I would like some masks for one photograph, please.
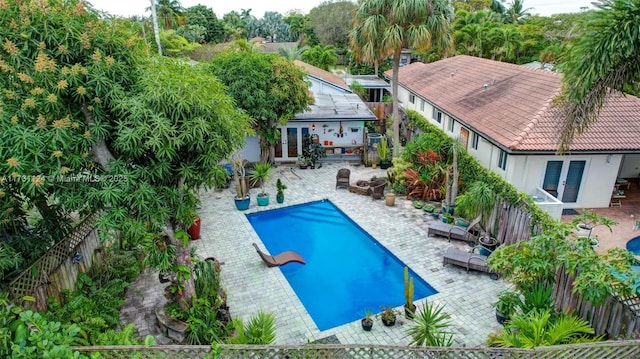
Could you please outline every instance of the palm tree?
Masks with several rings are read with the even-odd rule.
[[[293,46],[289,47],[285,46],[281,46],[278,50],[278,53],[282,56],[286,58],[291,61],[293,61],[300,58],[302,53],[304,53],[309,47],[305,45],[301,47],[299,43],[295,43]]]
[[[584,36],[576,40],[561,57],[559,66],[563,74],[563,92],[559,102],[562,107],[564,118],[562,125],[560,151],[567,151],[575,135],[584,132],[596,119],[608,93],[612,90],[623,91],[629,87],[637,88],[637,81],[640,76],[640,23],[637,19],[640,11],[640,0],[605,0],[599,4],[593,3],[599,9],[592,13]]]
[[[302,52],[301,57],[300,55],[301,60],[307,63],[320,68],[326,71],[329,71],[331,67],[335,66],[337,63],[338,57],[334,46],[328,45],[324,45],[320,44],[313,47]]]
[[[524,8],[524,0],[513,0],[513,1],[510,7],[506,12],[507,22],[514,23],[521,23],[527,18],[531,16],[530,10],[533,10],[533,8]]]
[[[504,59],[508,61],[514,60],[518,51],[523,45],[522,39],[523,37],[518,28],[512,25],[505,25],[507,26],[493,28],[489,34],[489,36],[497,46],[495,53],[500,55],[500,61]]]
[[[414,48],[418,50],[425,51],[434,44],[448,52],[451,48],[452,43],[450,25],[452,14],[452,9],[448,0],[362,0],[356,13],[354,28],[359,28],[358,33],[350,36],[354,51],[361,51],[370,47],[371,51],[366,51],[366,56],[378,54],[378,48],[383,56],[392,55],[393,134],[393,147],[394,157],[398,156],[400,147],[399,132],[399,125],[398,76],[401,53],[403,48]],[[353,41],[355,36],[362,37],[362,40]]]
[[[156,0],[155,7],[158,15],[164,19],[165,26],[165,30],[171,29],[173,25],[177,24],[178,20],[183,14],[184,10],[179,0]],[[146,11],[153,10],[153,2],[151,7],[147,7]]]

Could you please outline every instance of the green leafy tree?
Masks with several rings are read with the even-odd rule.
[[[223,41],[224,37],[224,27],[222,21],[218,19],[216,15],[211,8],[209,8],[203,5],[196,5],[186,9],[185,13],[187,18],[187,25],[196,25],[203,26],[206,30],[204,37],[205,42],[219,43]]]
[[[275,155],[275,144],[279,138],[279,129],[275,126],[286,124],[297,113],[304,111],[311,102],[308,92],[308,86],[304,79],[304,74],[302,70],[291,62],[279,55],[275,54],[258,53],[253,51],[227,51],[218,55],[211,61],[209,70],[217,77],[228,86],[228,93],[236,100],[237,106],[243,110],[256,121],[256,131],[258,135],[261,149],[261,161],[266,162],[272,162]]]
[[[341,0],[335,1],[325,1],[310,10],[309,15],[310,20],[313,31],[317,36],[319,40],[322,44],[335,46],[337,48],[345,48],[348,44],[348,35],[352,27],[353,17],[357,7],[352,1]]]
[[[282,14],[275,12],[271,11],[267,11],[263,16],[260,22],[261,26],[260,27],[261,32],[268,38],[270,42],[281,42],[289,40],[289,26],[284,22]]]
[[[298,42],[300,46],[304,45],[309,37],[309,33],[313,33],[313,28],[311,27],[310,20],[309,16],[299,13],[292,13],[287,16],[285,16],[283,20],[289,27],[289,31],[290,39]]]
[[[334,47],[329,45],[325,45],[319,44],[302,52],[301,57],[300,55],[301,60],[312,65],[320,68],[326,71],[330,71],[330,69],[336,65],[338,60],[338,56]]]
[[[225,41],[237,40],[239,39],[246,38],[246,33],[247,31],[246,26],[242,19],[240,15],[237,11],[231,11],[223,16],[224,27]]]
[[[627,91],[637,91],[640,74],[640,22],[638,18],[640,11],[640,0],[608,0],[595,4],[597,10],[592,12],[585,35],[575,41],[561,58],[559,67],[563,73],[563,92],[560,101],[566,120],[562,123],[560,151],[567,151],[575,135],[582,133],[596,120],[610,90]]]
[[[134,23],[114,20],[108,23],[100,20],[96,12],[86,8],[83,2],[69,1],[23,7],[23,1],[9,3],[0,13],[3,44],[1,55],[2,113],[0,117],[2,139],[0,177],[26,180],[3,182],[1,191],[17,206],[36,206],[44,219],[51,217],[47,200],[53,200],[63,213],[104,211],[99,221],[101,226],[121,233],[121,243],[138,243],[139,239],[151,235],[175,250],[170,258],[171,269],[178,274],[179,304],[187,306],[193,293],[190,255],[184,231],[195,219],[195,191],[210,184],[225,172],[217,163],[242,146],[245,134],[250,133],[250,119],[237,111],[231,98],[226,95],[224,85],[201,68],[167,58],[147,58],[144,45],[129,26]],[[13,224],[24,220],[18,211],[4,213],[3,228],[16,228]],[[68,223],[65,216],[60,224]]]
[[[450,23],[452,15],[448,0],[419,0],[415,1],[403,0],[362,0],[355,16],[355,28],[360,27],[359,36],[363,37],[354,48],[359,49],[365,48],[362,44],[380,42],[380,45],[371,45],[372,47],[379,46],[383,49],[386,55],[392,55],[392,84],[393,104],[393,143],[394,157],[398,157],[400,146],[399,134],[400,130],[399,104],[398,97],[398,77],[401,52],[403,48],[414,48],[422,51],[426,50],[434,44],[444,50],[451,49],[451,38]]]

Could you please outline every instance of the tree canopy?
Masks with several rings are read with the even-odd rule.
[[[193,291],[190,252],[179,232],[189,226],[195,218],[195,191],[202,186],[208,186],[226,174],[218,162],[243,145],[245,135],[250,133],[250,118],[238,111],[223,85],[200,66],[193,66],[183,61],[151,56],[143,43],[128,26],[133,23],[116,20],[103,21],[81,1],[45,2],[35,0],[10,2],[0,12],[0,30],[3,41],[0,60],[1,81],[0,106],[1,141],[0,154],[0,194],[10,200],[2,202],[2,230],[28,236],[27,217],[22,208],[35,207],[41,216],[57,223],[67,223],[70,213],[102,211],[101,227],[121,231],[123,242],[133,247],[141,245],[142,239],[151,238],[148,249],[159,248],[155,244],[163,239],[176,255],[169,269],[179,274],[180,291],[187,303]]]
[[[595,5],[599,10],[590,13],[585,34],[570,44],[562,56],[560,67],[563,73],[563,93],[559,101],[566,116],[566,120],[562,124],[560,151],[567,151],[576,134],[584,132],[596,119],[610,89],[626,92],[637,92],[640,78],[640,0],[607,0]]]
[[[304,79],[305,74],[301,69],[280,55],[274,54],[259,53],[254,51],[226,51],[216,56],[211,62],[209,68],[212,73],[228,86],[228,93],[236,100],[238,107],[242,109],[256,121],[262,149],[262,156],[264,160],[273,160],[273,146],[279,137],[276,125],[281,125],[292,119],[295,114],[305,111],[312,100],[309,95],[308,86]]]
[[[348,45],[348,35],[352,27],[354,17],[357,6],[351,1],[342,0],[340,1],[326,1],[315,7],[309,12],[309,17],[314,33],[322,44],[335,46],[337,48],[346,48]]]

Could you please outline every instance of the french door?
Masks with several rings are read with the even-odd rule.
[[[564,203],[576,203],[579,195],[586,162],[585,160],[555,160],[549,162],[548,160],[542,187],[546,191],[560,199]]]
[[[280,138],[280,142],[276,143],[275,148],[275,160],[283,162],[288,161],[296,161],[298,155],[301,151],[303,135],[309,133],[309,128],[305,127],[302,128],[298,127],[280,127],[281,133]]]

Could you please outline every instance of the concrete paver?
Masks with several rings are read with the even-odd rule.
[[[198,249],[198,254],[203,257],[214,256],[222,263],[222,283],[227,291],[231,315],[248,319],[260,310],[275,313],[277,329],[276,344],[303,344],[334,335],[344,344],[366,343],[405,345],[411,340],[404,335],[409,322],[402,317],[394,327],[384,327],[378,319],[371,332],[364,332],[357,321],[324,331],[318,330],[310,316],[279,269],[266,267],[250,244],[254,241],[264,247],[244,214],[319,200],[328,199],[436,289],[440,293],[430,296],[427,300],[445,305],[445,311],[452,316],[455,346],[482,346],[488,334],[499,329],[492,306],[498,292],[508,287],[508,283],[491,280],[486,273],[470,272],[455,266],[442,267],[442,256],[449,246],[466,247],[465,243],[448,242],[442,238],[428,238],[427,229],[432,217],[412,207],[412,202],[396,196],[396,206],[386,206],[384,200],[372,201],[370,197],[354,194],[345,189],[335,189],[335,176],[339,168],[345,167],[351,170],[351,182],[386,176],[384,170],[351,165],[346,162],[327,162],[321,168],[301,170],[291,165],[279,165],[274,176],[266,188],[272,197],[269,206],[259,207],[254,200],[258,190],[252,190],[252,203],[248,211],[238,211],[233,202],[234,188],[201,192],[202,239],[192,242]],[[284,204],[277,204],[275,200],[275,180],[280,177],[287,187]]]

